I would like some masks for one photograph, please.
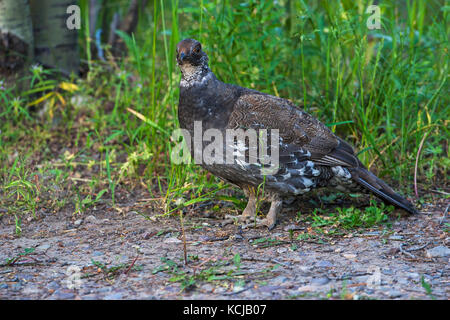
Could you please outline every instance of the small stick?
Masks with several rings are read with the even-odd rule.
[[[137,260],[138,260],[139,256],[136,256],[136,257],[132,262],[125,272],[124,273],[124,274],[128,274],[128,273],[134,265]]]
[[[416,259],[416,257],[412,254],[406,250],[404,249],[403,248],[404,244],[402,243],[399,248],[401,253],[402,253],[410,257],[411,258]]]
[[[445,210],[443,215],[439,223],[439,225],[442,225],[443,221],[444,222],[449,209],[450,205],[448,205]]]
[[[415,165],[414,176],[414,187],[416,198],[419,198],[418,190],[417,185],[417,174],[419,157],[424,143],[426,138],[428,134],[428,132],[426,132],[423,137],[421,141],[417,152]]]
[[[437,190],[430,189],[429,191],[431,191],[431,192],[440,194],[445,195],[450,195],[450,193],[445,192]]]
[[[183,219],[183,214],[181,209],[180,212],[180,220],[182,232],[183,242],[184,260],[184,264],[186,265],[188,264],[187,253],[186,239],[185,234]]]
[[[412,251],[417,251],[423,249],[427,246],[428,246],[429,242],[425,243],[427,244],[417,247],[413,247],[406,250],[405,248],[405,250],[409,252]]]

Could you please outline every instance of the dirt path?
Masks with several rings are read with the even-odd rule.
[[[65,219],[52,214],[41,214],[40,220],[25,223],[21,238],[13,236],[14,224],[10,217],[3,217],[0,226],[0,299],[236,299],[338,298],[357,299],[371,298],[382,299],[448,299],[450,295],[449,276],[449,241],[448,227],[442,221],[443,209],[431,209],[420,215],[395,221],[389,229],[377,228],[356,233],[329,237],[325,241],[316,239],[290,240],[302,230],[308,231],[308,225],[295,222],[295,214],[285,214],[276,228],[270,233],[263,229],[239,231],[238,226],[217,227],[220,220],[212,218],[185,217],[187,249],[190,262],[186,267],[183,263],[184,250],[179,218],[167,218],[151,221],[133,212],[119,214],[113,210],[98,210],[74,221],[69,214]]]

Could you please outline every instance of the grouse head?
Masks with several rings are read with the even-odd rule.
[[[201,43],[194,39],[184,39],[177,44],[177,62],[183,75],[183,79],[187,81],[197,81],[201,79],[204,75],[210,71],[208,67],[208,57],[204,51],[203,53]]]

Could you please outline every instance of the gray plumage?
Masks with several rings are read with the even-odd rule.
[[[412,213],[417,212],[412,204],[394,191],[384,182],[366,169],[356,156],[351,146],[335,135],[322,123],[287,100],[249,89],[219,81],[208,66],[208,57],[197,40],[186,39],[177,44],[177,61],[182,73],[178,114],[180,127],[189,131],[193,137],[194,121],[202,121],[203,130],[214,128],[223,132],[227,129],[279,129],[279,170],[274,175],[261,175],[261,166],[244,164],[236,162],[232,164],[201,164],[205,169],[224,180],[242,188],[250,200],[242,216],[242,220],[249,220],[255,213],[255,188],[264,181],[266,191],[272,204],[264,224],[273,229],[276,222],[276,215],[281,209],[281,197],[303,194],[315,188],[326,187],[348,192],[370,191],[385,201]]]

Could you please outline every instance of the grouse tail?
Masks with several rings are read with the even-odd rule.
[[[411,214],[416,214],[418,212],[411,202],[407,200],[398,194],[388,185],[382,180],[377,177],[361,165],[360,167],[357,167],[351,170],[352,178],[358,183],[362,186],[376,195],[380,198],[387,202],[405,210]]]

